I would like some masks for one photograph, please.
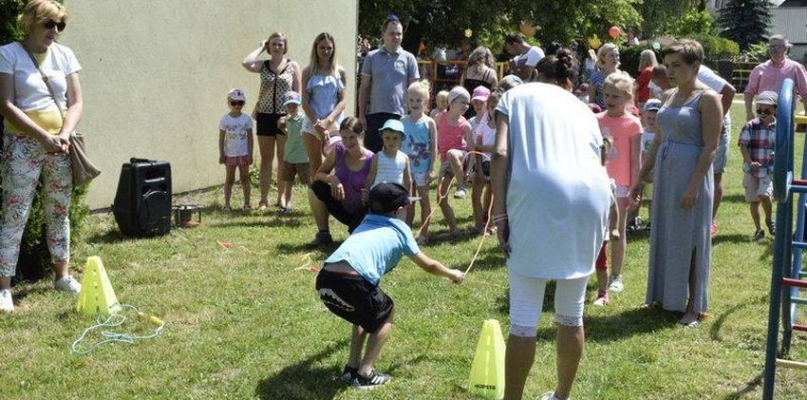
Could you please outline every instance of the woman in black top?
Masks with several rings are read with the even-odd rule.
[[[468,56],[467,66],[460,79],[460,85],[464,87],[471,94],[477,86],[483,86],[493,91],[498,84],[497,73],[493,55],[487,47],[479,46]],[[474,109],[470,106],[464,117],[468,120],[475,115]]]

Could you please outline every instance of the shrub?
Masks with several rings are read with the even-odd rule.
[[[45,238],[46,227],[40,180],[39,188],[36,192],[22,241],[20,255],[17,266],[17,281],[24,279],[31,280],[39,279],[46,275],[52,268],[50,257]],[[22,0],[0,0],[0,46],[22,38],[22,33],[16,22],[16,17],[26,2]],[[83,202],[89,187],[85,186],[73,188],[71,205],[69,210],[71,233],[71,248],[80,237],[84,220],[89,214],[89,209]],[[0,197],[2,194],[2,176],[0,176]],[[0,219],[3,211],[0,207]]]
[[[620,48],[620,70],[627,72],[633,77],[636,78],[639,74],[638,68],[640,59],[641,52],[648,49],[653,50],[656,54],[657,60],[659,57],[659,52],[654,49],[651,44],[644,44]]]
[[[769,56],[769,49],[767,43],[758,43],[756,44],[751,44],[747,50],[742,53],[741,60],[749,62],[763,62],[768,60]]]
[[[705,56],[706,59],[715,60],[733,60],[739,57],[740,53],[740,49],[738,44],[732,40],[707,34],[701,34],[697,35],[693,35],[690,39],[696,40],[701,43],[704,48]]]

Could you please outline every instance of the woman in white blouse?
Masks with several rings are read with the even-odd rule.
[[[25,36],[23,40],[0,47],[0,113],[4,118],[2,174],[2,221],[0,225],[0,311],[11,312],[14,308],[10,290],[11,278],[15,275],[21,240],[40,175],[44,183],[43,191],[47,224],[47,243],[56,274],[55,289],[77,294],[82,286],[69,275],[70,231],[68,214],[72,189],[72,173],[69,152],[69,134],[74,131],[82,116],[83,106],[78,73],[81,67],[71,49],[54,42],[59,33],[65,29],[68,13],[64,6],[52,0],[32,0],[26,5],[18,19]],[[51,97],[48,83],[55,93]]]

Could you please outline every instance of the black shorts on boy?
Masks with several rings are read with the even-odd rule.
[[[394,308],[393,300],[382,291],[380,287],[370,283],[360,276],[350,274],[321,270],[317,276],[316,287],[321,300],[332,313],[351,323],[362,327],[366,332],[373,333],[377,332],[389,318]]]

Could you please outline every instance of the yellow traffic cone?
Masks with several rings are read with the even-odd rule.
[[[99,312],[105,315],[109,315],[117,312],[121,309],[100,257],[96,256],[92,256],[87,259],[87,263],[83,275],[82,284],[82,288],[79,294],[76,308],[78,312],[90,315],[96,316]]]
[[[504,386],[505,380],[504,375],[505,345],[498,320],[493,319],[484,321],[482,332],[478,342],[470,374],[469,383],[469,391],[489,399],[501,399],[504,395]]]

